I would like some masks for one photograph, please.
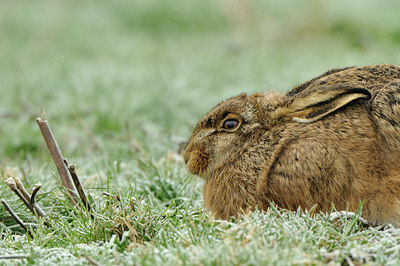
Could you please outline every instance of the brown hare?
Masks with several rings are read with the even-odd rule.
[[[400,226],[400,67],[389,65],[372,65],[374,66],[352,67],[331,70],[285,93],[269,92],[251,95],[241,94],[220,103],[199,121],[185,150],[184,157],[188,170],[204,179],[203,196],[205,205],[214,213],[217,218],[226,219],[257,207],[264,210],[269,207],[269,202],[273,202],[280,207],[296,211],[298,207],[309,209],[315,205],[317,210],[326,212],[330,210],[333,204],[337,210],[356,211],[360,203],[364,201],[363,210],[363,217],[371,221]]]

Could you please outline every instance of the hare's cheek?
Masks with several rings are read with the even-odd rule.
[[[207,170],[208,164],[208,156],[206,153],[199,151],[195,151],[191,152],[190,157],[187,163],[187,167],[189,171],[190,172],[194,174],[200,175],[200,176],[205,178],[206,168]]]

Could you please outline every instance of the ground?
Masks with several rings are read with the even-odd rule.
[[[328,214],[315,214],[311,212],[290,212],[272,207],[268,213],[257,212],[228,222],[215,220],[202,206],[201,180],[188,174],[181,158],[180,146],[187,140],[199,118],[221,100],[239,93],[272,90],[284,91],[332,68],[381,63],[400,64],[400,21],[398,17],[399,1],[317,1],[295,1],[288,3],[273,1],[206,0],[202,1],[159,0],[135,1],[55,1],[1,0],[0,8],[0,198],[6,200],[20,217],[33,228],[31,237],[24,233],[1,205],[0,220],[0,256],[24,255],[16,260],[0,259],[0,263],[76,265],[94,263],[105,265],[158,264],[326,264],[400,264],[400,230],[392,227],[363,227],[356,218],[331,222]],[[92,215],[84,211],[75,211],[60,189],[57,172],[35,121],[42,109],[49,121],[64,156],[78,167],[78,173],[95,209]],[[37,182],[43,183],[37,200],[53,223],[49,228],[35,218],[2,181],[10,176],[20,178],[29,191]],[[103,191],[119,196],[119,200],[104,196]]]

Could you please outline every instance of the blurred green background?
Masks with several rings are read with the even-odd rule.
[[[400,60],[400,2],[395,0],[373,1],[318,0],[272,1],[246,0],[213,0],[193,1],[167,0],[105,1],[1,0],[0,5],[0,160],[2,168],[27,161],[50,162],[34,118],[40,116],[40,108],[44,110],[65,155],[88,168],[101,168],[101,162],[117,160],[127,161],[134,157],[159,159],[167,156],[168,151],[176,150],[180,142],[189,137],[192,129],[200,117],[221,100],[239,93],[269,90],[286,90],[331,68],[380,63],[397,64]]]

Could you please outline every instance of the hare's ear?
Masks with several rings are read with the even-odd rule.
[[[309,123],[320,119],[355,100],[360,99],[368,100],[371,96],[370,92],[364,88],[344,87],[335,87],[325,88],[320,90],[310,91],[304,90],[286,99],[281,110],[280,115],[290,117],[295,121],[305,123]]]

